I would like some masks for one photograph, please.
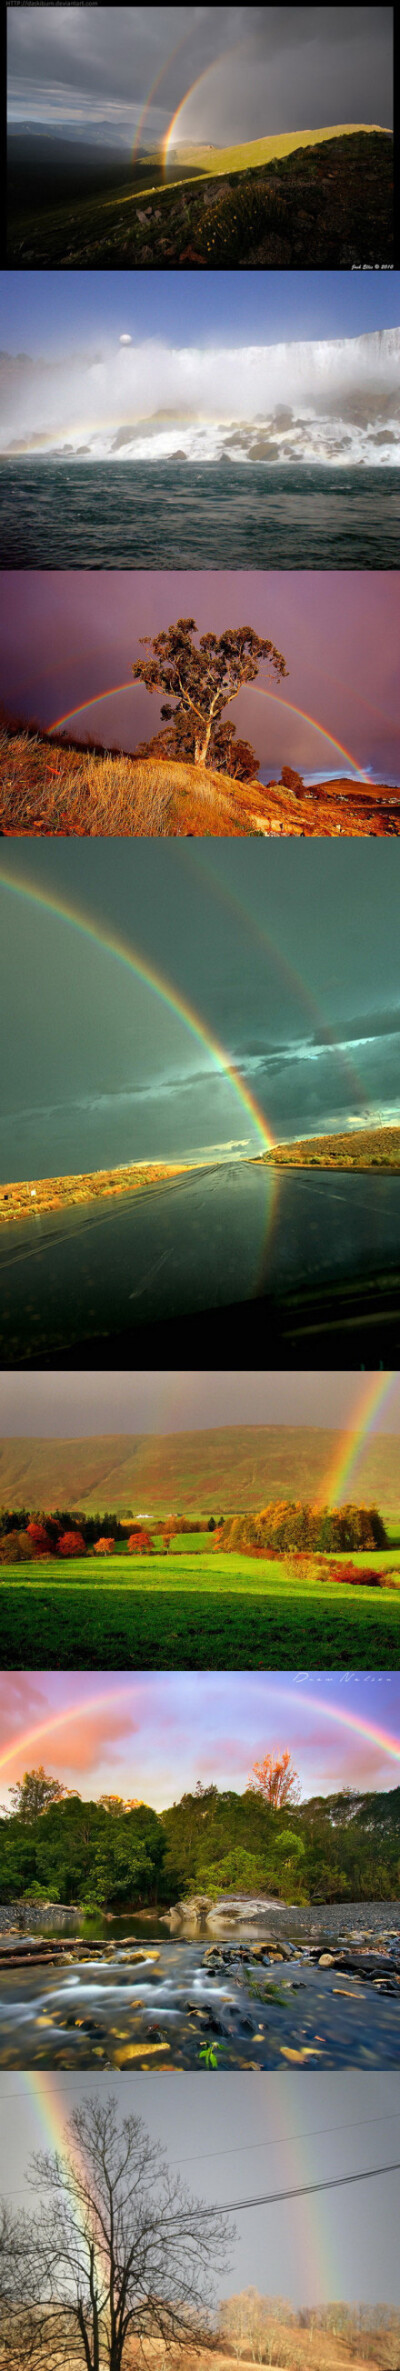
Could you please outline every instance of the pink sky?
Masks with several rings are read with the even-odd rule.
[[[254,1760],[288,1745],[300,1777],[303,1795],[334,1791],[345,1786],[385,1789],[399,1784],[400,1734],[400,1679],[398,1674],[182,1673],[101,1674],[7,1673],[0,1678],[0,1774],[3,1798],[15,1777],[40,1764],[88,1798],[109,1790],[146,1800],[159,1810],[191,1789],[198,1779],[242,1792]]]
[[[194,616],[199,633],[248,622],[283,652],[290,673],[279,688],[270,677],[273,698],[265,698],[269,670],[263,662],[258,682],[241,693],[231,712],[239,733],[249,738],[260,761],[260,773],[275,773],[287,761],[305,772],[350,770],[350,763],[399,779],[400,743],[400,692],[397,659],[400,617],[400,579],[392,572],[365,573],[233,572],[29,571],[6,571],[0,581],[2,648],[0,699],[28,721],[34,718],[46,727],[82,702],[91,702],[81,715],[73,714],[69,731],[133,749],[139,739],[152,737],[159,723],[160,700],[130,682],[132,662],[139,654],[139,636],[154,634],[181,616]],[[122,684],[128,687],[105,701],[97,695]]]

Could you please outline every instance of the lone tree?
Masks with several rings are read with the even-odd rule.
[[[133,679],[142,681],[150,692],[163,690],[175,696],[178,706],[162,705],[161,716],[165,721],[190,718],[194,735],[194,762],[200,764],[210,764],[210,746],[213,729],[218,725],[224,709],[239,693],[244,684],[256,680],[261,659],[267,659],[277,680],[288,674],[285,661],[271,641],[261,637],[249,626],[226,630],[219,638],[211,633],[200,636],[198,648],[192,639],[197,630],[195,620],[180,618],[175,625],[153,638],[144,636],[140,642],[152,650],[154,657],[135,663],[132,668]]]
[[[36,2217],[19,2217],[15,2224],[15,2285],[13,2294],[8,2226],[6,2231],[4,2291],[7,2299],[7,2317],[2,2318],[0,2360],[6,2366],[16,2360],[16,2330],[25,2335],[26,2355],[36,2371],[58,2371],[62,2363],[71,2371],[123,2371],[135,2340],[146,2360],[146,2341],[160,2340],[164,2351],[203,2346],[211,2337],[212,2279],[217,2268],[225,2269],[232,2232],[225,2213],[204,2208],[169,2171],[163,2150],[150,2141],[142,2120],[133,2115],[122,2117],[112,2096],[104,2103],[97,2098],[74,2110],[68,2122],[66,2153],[34,2157],[30,2176],[40,2203]]]
[[[298,1803],[300,1791],[297,1775],[288,1748],[276,1759],[267,1753],[261,1763],[254,1763],[249,1784],[250,1788],[261,1793],[265,1801],[272,1807],[278,1809],[287,1804],[293,1805]]]
[[[210,768],[243,782],[256,782],[260,761],[249,742],[236,737],[236,727],[230,719],[212,726],[207,759]],[[165,759],[172,758],[176,760],[194,762],[196,725],[194,716],[176,711],[170,723],[156,733],[150,741],[138,744],[134,754],[138,757],[160,756]]]

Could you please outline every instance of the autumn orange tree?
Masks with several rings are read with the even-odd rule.
[[[253,1763],[248,1787],[261,1793],[265,1802],[276,1810],[288,1805],[294,1806],[299,1801],[300,1791],[298,1777],[291,1758],[290,1752],[287,1748],[279,1757],[275,1758],[267,1752],[262,1762]]]
[[[193,618],[180,618],[176,624],[154,637],[141,637],[141,644],[151,649],[153,657],[135,662],[132,668],[133,679],[143,681],[150,693],[160,690],[175,697],[176,708],[164,703],[160,714],[165,721],[190,718],[194,737],[194,763],[210,764],[210,749],[213,730],[219,724],[224,709],[238,694],[244,684],[255,680],[261,660],[267,660],[276,679],[280,679],[288,674],[285,660],[270,640],[259,636],[251,626],[228,629],[219,637],[211,633],[200,636],[198,647],[192,640],[198,629]]]

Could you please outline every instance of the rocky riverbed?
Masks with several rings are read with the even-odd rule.
[[[111,1939],[29,1934],[3,1936],[0,1947],[0,2064],[3,2068],[118,2069],[231,2069],[308,2067],[329,2070],[346,2066],[387,2069],[398,2064],[400,2023],[400,1921],[396,1905],[365,1906],[353,1925],[347,1909],[324,1912],[324,1932],[312,1933],[313,1914],[284,1911],[288,1926],[301,1914],[308,1922],[307,1934],[271,1931],[258,1940],[224,1939],[151,1943],[127,1933]]]

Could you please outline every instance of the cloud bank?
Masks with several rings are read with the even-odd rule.
[[[391,7],[229,7],[206,8],[68,7],[60,6],[9,8],[8,71],[9,114],[11,122],[68,129],[72,137],[101,142],[109,138],[129,147],[147,101],[148,107],[141,129],[141,140],[150,145],[162,135],[180,105],[183,109],[177,136],[222,144],[227,140],[256,137],[267,133],[357,120],[390,126],[392,103]]]

